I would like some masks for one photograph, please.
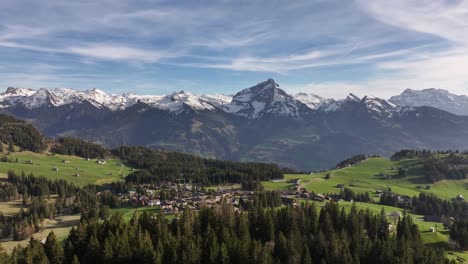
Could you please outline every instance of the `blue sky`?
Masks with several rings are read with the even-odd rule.
[[[78,89],[98,88],[111,93],[133,92],[140,94],[161,94],[182,90],[198,93],[222,93],[229,94],[272,77],[288,92],[311,92],[328,97],[343,98],[350,92],[360,95],[373,95],[386,98],[407,88],[420,89],[433,87],[446,89],[458,94],[468,94],[468,1],[444,0],[371,0],[240,1],[208,1],[90,0],[76,1],[42,0],[2,0],[0,4],[0,88],[9,86],[37,88],[68,87]]]

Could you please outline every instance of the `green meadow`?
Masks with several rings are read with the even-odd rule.
[[[308,190],[318,193],[337,193],[341,190],[335,186],[342,184],[358,193],[367,192],[374,192],[379,189],[391,188],[393,192],[403,195],[416,196],[421,192],[430,192],[444,199],[450,199],[459,194],[468,196],[468,180],[446,180],[438,182],[434,184],[427,184],[423,181],[418,161],[414,159],[410,159],[399,161],[394,161],[384,158],[371,158],[353,166],[319,173],[309,174],[288,174],[284,176],[286,180],[300,178],[302,186]],[[270,181],[262,183],[266,188],[273,190],[284,190],[290,187],[290,183],[284,182],[276,183]],[[408,175],[400,179],[396,178],[398,167],[408,168]],[[431,185],[430,190],[416,188],[419,186],[424,186]],[[326,174],[330,174],[330,179],[325,179]]]
[[[31,173],[35,176],[43,176],[53,180],[58,179],[62,179],[80,186],[88,184],[94,184],[101,185],[122,179],[132,171],[132,168],[120,164],[119,159],[106,159],[106,164],[101,165],[97,163],[97,159],[88,160],[80,157],[54,154],[40,154],[27,151],[15,152],[5,156],[15,162],[0,162],[0,175],[4,177],[10,169],[20,175],[23,171],[27,175]]]

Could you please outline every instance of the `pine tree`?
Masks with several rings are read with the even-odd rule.
[[[8,147],[8,151],[11,152],[15,152],[14,147],[12,142],[9,142]]]
[[[302,256],[301,263],[302,264],[312,264],[312,260],[309,249],[307,245],[304,245],[304,252]]]
[[[74,258],[76,256],[74,252],[73,246],[70,240],[71,239],[67,239],[64,248],[64,263],[72,263]]]
[[[44,246],[44,250],[50,263],[53,264],[57,264],[61,263],[61,258],[62,254],[61,249],[57,242],[56,237],[53,231],[51,231],[47,237]]]
[[[99,217],[103,220],[107,219],[109,216],[110,215],[110,211],[109,206],[104,205],[106,206],[101,206],[99,212]]]
[[[78,257],[75,255],[74,254],[73,259],[71,263],[72,264],[80,264]]]
[[[0,263],[2,263],[6,264],[10,263],[8,254],[6,252],[4,248],[0,245],[0,261],[1,259]]]

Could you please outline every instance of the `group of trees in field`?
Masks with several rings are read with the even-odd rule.
[[[0,141],[8,145],[8,150],[13,152],[13,145],[17,146],[24,150],[29,150],[35,152],[39,152],[44,151],[47,147],[46,140],[42,135],[34,126],[23,121],[4,114],[0,114]]]
[[[368,157],[368,156],[363,154],[359,154],[347,159],[342,161],[335,166],[335,168],[339,169],[342,168],[356,164],[367,159]]]
[[[432,183],[442,180],[447,179],[455,180],[460,179],[466,179],[468,175],[468,160],[463,157],[451,157],[452,153],[449,157],[445,158],[428,158],[423,161],[423,173],[426,180]],[[460,163],[461,160],[465,163]]]
[[[450,200],[445,200],[440,198],[433,194],[427,193],[420,193],[418,197],[413,197],[413,209],[415,213],[425,215],[444,216],[453,217],[456,219],[468,219],[468,203],[462,201]]]
[[[468,176],[468,158],[466,158],[467,153],[459,153],[459,151],[438,151],[405,149],[395,153],[391,158],[393,160],[399,160],[407,158],[418,158],[421,160],[423,177],[427,182],[434,183],[441,180],[448,179],[466,179]],[[404,168],[400,168],[397,177],[406,177],[407,172]],[[446,154],[442,156],[435,154]]]
[[[130,222],[125,222],[118,214],[100,222],[95,218],[82,219],[79,225],[71,230],[62,251],[52,234],[43,246],[33,238],[26,247],[16,247],[11,254],[4,257],[6,263],[170,263],[269,263],[434,263],[454,263],[446,259],[442,250],[427,247],[423,243],[418,229],[409,216],[405,215],[397,224],[396,233],[389,233],[389,226],[384,211],[380,214],[374,214],[368,211],[358,210],[353,206],[349,213],[334,203],[328,203],[319,210],[312,204],[305,204],[298,207],[286,207],[271,209],[254,208],[248,213],[234,211],[230,205],[198,211],[185,210],[181,217],[170,220],[161,215],[155,217],[147,213],[135,215]]]
[[[25,210],[22,207],[17,215],[11,216],[6,216],[0,211],[0,239],[6,238],[13,235],[13,240],[17,241],[26,239],[34,233],[40,231],[41,227],[41,221],[45,218],[54,218],[56,210],[53,203],[49,203],[42,197],[38,198],[33,198],[30,203],[27,210]]]
[[[453,217],[457,219],[464,219],[468,218],[468,203],[462,201],[450,200],[445,200],[440,198],[433,194],[429,193],[421,193],[417,196],[412,197],[410,203],[405,202],[400,204],[397,194],[388,191],[383,193],[380,198],[379,203],[383,205],[398,207],[410,210],[414,213],[417,214],[433,216],[440,216]]]
[[[445,154],[452,153],[452,151],[451,150],[445,151],[434,151],[425,149],[421,150],[409,149],[403,149],[393,154],[391,158],[393,160],[397,160],[415,158],[424,158],[433,156],[435,154]]]
[[[141,147],[120,147],[120,148],[112,150],[112,154],[118,157],[131,166],[141,169],[127,176],[126,180],[135,184],[142,184],[169,181],[175,182],[180,181],[190,181],[206,185],[229,183],[242,183],[256,181],[262,181],[283,178],[283,172],[277,165],[260,163],[241,162],[223,161],[203,158],[191,155],[174,152],[156,151]]]
[[[365,202],[369,202],[372,201],[372,200],[368,192],[359,193],[355,193],[352,189],[346,187],[342,189],[341,188],[339,195],[340,198],[347,201]]]
[[[6,202],[22,198],[24,208],[21,208],[19,214],[12,216],[6,216],[0,213],[0,238],[5,238],[13,235],[13,240],[22,240],[39,231],[41,227],[40,223],[46,218],[52,219],[61,214],[72,214],[81,213],[84,215],[92,215],[106,216],[110,207],[116,207],[120,205],[120,201],[114,193],[107,191],[102,192],[99,196],[96,186],[90,185],[82,187],[75,186],[73,183],[69,183],[64,180],[50,180],[44,177],[37,177],[23,174],[19,175],[12,171],[8,171],[7,181],[0,184],[0,201]],[[55,195],[54,199],[49,199],[51,195]]]
[[[108,150],[99,145],[95,144],[79,139],[67,137],[59,138],[51,149],[51,152],[59,154],[68,155],[73,155],[85,158],[105,158],[109,154]]]
[[[456,220],[452,226],[450,232],[450,239],[456,243],[458,247],[459,247],[464,250],[468,250],[468,219],[466,218],[464,219]]]

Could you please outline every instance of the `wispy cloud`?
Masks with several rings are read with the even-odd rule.
[[[207,2],[202,5],[188,1],[131,1],[125,0],[69,1],[26,0],[21,2],[5,1],[0,2],[0,75],[9,76],[10,85],[15,85],[14,78],[23,78],[35,72],[26,70],[32,65],[64,65],[67,69],[40,70],[29,83],[46,86],[58,84],[70,86],[96,82],[104,85],[104,81],[128,87],[140,82],[148,86],[153,82],[178,84],[173,87],[192,86],[179,80],[197,79],[197,87],[215,90],[236,83],[255,82],[270,77],[282,79],[291,87],[322,91],[340,97],[351,91],[371,93],[384,96],[407,87],[420,88],[435,86],[467,93],[468,43],[468,5],[466,0],[368,0],[345,1],[302,0],[285,3],[264,0],[254,1],[223,1]],[[16,75],[6,70],[5,64],[18,69]],[[97,71],[94,79],[90,71]]]
[[[132,62],[156,62],[162,59],[166,58],[179,56],[180,53],[165,51],[157,51],[150,49],[144,49],[119,45],[103,43],[98,43],[86,44],[82,46],[61,47],[53,48],[30,45],[26,45],[14,42],[4,41],[0,41],[0,47],[12,48],[51,53],[61,53],[86,57],[104,60],[116,60]]]
[[[156,62],[164,58],[172,57],[176,56],[176,53],[165,51],[158,51],[143,49],[135,48],[131,47],[108,44],[98,43],[84,46],[68,47],[63,51],[73,54],[100,59],[109,60],[124,60],[131,61],[152,62]]]

